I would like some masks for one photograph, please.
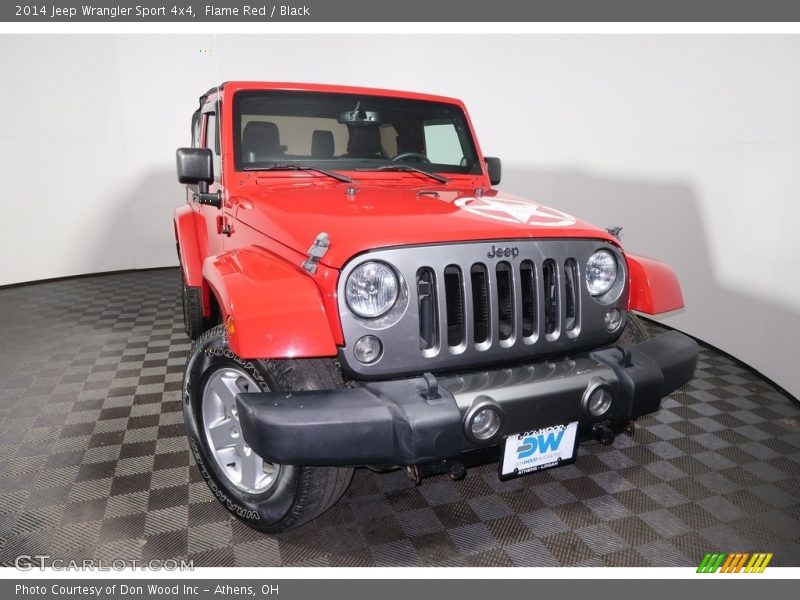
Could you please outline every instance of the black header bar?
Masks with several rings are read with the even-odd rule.
[[[253,0],[248,2],[237,0],[202,1],[170,0],[127,0],[83,2],[76,0],[57,0],[53,2],[3,2],[0,8],[0,21],[7,22],[257,22],[631,22],[773,22],[800,21],[800,3],[796,0],[377,0],[289,0],[282,2]]]

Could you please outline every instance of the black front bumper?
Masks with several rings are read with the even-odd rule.
[[[699,353],[695,341],[679,332],[670,332],[627,348],[607,348],[582,357],[465,374],[436,377],[430,374],[410,379],[365,383],[346,389],[295,392],[251,393],[237,395],[238,412],[243,434],[249,445],[262,457],[274,463],[297,465],[414,465],[456,457],[464,451],[496,445],[507,435],[575,421],[584,435],[598,422],[624,422],[659,410],[661,399],[691,379]],[[466,424],[476,409],[489,405],[501,415],[502,427],[491,440],[480,441],[470,438]],[[613,399],[609,411],[598,418],[591,416],[586,407],[588,394],[600,385]]]

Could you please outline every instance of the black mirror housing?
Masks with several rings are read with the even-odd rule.
[[[502,170],[501,165],[501,160],[496,157],[484,157],[486,163],[487,171],[491,185],[497,185],[500,183]]]
[[[176,152],[176,161],[178,181],[183,184],[198,184],[202,183],[211,184],[214,180],[212,156],[212,151],[207,148],[179,148]]]

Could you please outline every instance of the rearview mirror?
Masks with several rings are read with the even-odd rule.
[[[487,171],[491,185],[498,185],[501,180],[501,160],[496,157],[484,157],[486,163]]]
[[[378,125],[381,123],[380,116],[376,111],[367,111],[360,108],[360,100],[352,111],[340,113],[337,120],[340,123],[350,125]]]
[[[212,157],[212,151],[207,148],[179,148],[176,152],[176,159],[178,182],[184,184],[196,185],[201,183],[208,184],[213,183],[214,179]]]

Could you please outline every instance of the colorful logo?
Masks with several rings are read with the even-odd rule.
[[[773,557],[773,553],[706,553],[697,570],[698,573],[763,573]]]
[[[544,430],[535,436],[524,437],[521,444],[517,447],[517,459],[520,460],[531,456],[538,451],[543,454],[550,451],[550,452],[558,450],[563,437],[565,428],[561,425],[548,430]]]

